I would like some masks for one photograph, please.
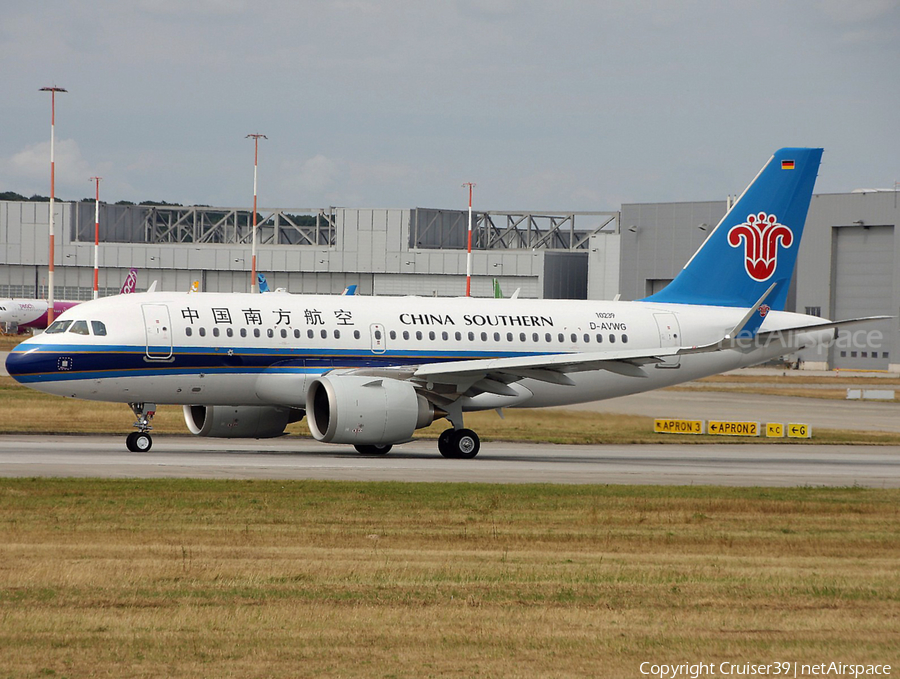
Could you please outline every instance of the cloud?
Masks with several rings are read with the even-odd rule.
[[[8,189],[26,193],[37,193],[48,195],[50,191],[50,142],[46,141],[28,147],[8,157],[0,158],[0,179]],[[92,165],[82,155],[78,143],[71,139],[56,141],[54,152],[56,188],[56,195],[69,199],[78,199],[88,194],[88,182],[90,177],[98,174],[105,168]]]

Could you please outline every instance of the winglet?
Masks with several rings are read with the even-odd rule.
[[[771,284],[756,303],[725,338],[727,340],[735,338],[751,338],[756,335],[763,321],[769,310],[767,306],[762,306],[765,301],[779,284],[779,281]]]

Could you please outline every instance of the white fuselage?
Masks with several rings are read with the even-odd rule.
[[[194,405],[274,405],[304,408],[308,383],[324,373],[349,369],[409,366],[473,359],[703,346],[721,340],[743,317],[747,309],[641,302],[298,295],[283,293],[260,295],[237,293],[140,293],[83,303],[67,311],[59,320],[87,321],[88,333],[61,332],[43,334],[20,344],[6,362],[11,375],[27,386],[53,394],[102,401]],[[671,357],[641,369],[645,376],[626,375],[605,369],[571,373],[572,386],[525,378],[516,385],[517,396],[488,394],[465,401],[464,410],[504,407],[543,407],[591,401],[655,389],[771,359],[830,337],[832,330],[810,330],[759,346]],[[761,329],[770,331],[823,321],[816,318],[771,310]]]

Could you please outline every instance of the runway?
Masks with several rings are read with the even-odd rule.
[[[475,460],[447,460],[438,455],[433,441],[419,441],[397,447],[385,457],[362,457],[350,447],[332,446],[294,437],[260,441],[214,440],[177,436],[157,436],[149,453],[127,453],[122,436],[14,436],[0,438],[0,477],[206,478],[211,479],[315,479],[369,481],[524,483],[761,486],[859,486],[885,488],[900,488],[900,447],[781,445],[754,444],[588,446],[486,442]]]

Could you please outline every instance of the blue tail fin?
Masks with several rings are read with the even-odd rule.
[[[785,148],[778,150],[673,281],[662,290],[644,300],[656,302],[748,307],[753,305],[774,282],[775,286],[765,302],[772,309],[783,311],[823,149],[801,148]]]

